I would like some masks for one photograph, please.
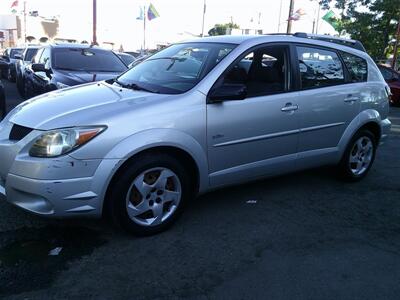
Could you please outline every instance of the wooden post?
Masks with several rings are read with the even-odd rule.
[[[98,44],[97,41],[97,0],[93,0],[93,30],[92,45],[96,45]]]
[[[398,23],[396,36],[394,48],[394,52],[392,64],[392,69],[396,70],[395,69],[397,64],[398,50],[398,46],[400,42],[400,18],[398,22]]]
[[[287,34],[290,34],[291,33],[292,25],[292,20],[291,18],[293,14],[294,4],[294,0],[290,0],[289,12],[287,28]]]

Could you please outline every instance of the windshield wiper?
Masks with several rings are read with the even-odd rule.
[[[126,88],[134,90],[139,90],[148,92],[153,93],[159,93],[159,91],[157,90],[151,90],[139,85],[135,83],[131,83],[127,84],[121,82],[117,79],[115,79],[114,82],[115,82],[119,85],[124,88]]]

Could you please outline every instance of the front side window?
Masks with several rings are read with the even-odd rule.
[[[34,57],[38,50],[39,49],[30,48],[32,49],[27,49],[26,52],[24,60],[25,58],[25,61],[31,61],[33,57]]]
[[[137,85],[145,87],[150,90],[168,94],[177,94],[185,92],[191,89],[205,77],[223,58],[233,50],[236,45],[215,43],[185,43],[173,45],[155,54],[139,64],[135,66],[118,78],[118,82],[124,85]]]
[[[341,55],[346,66],[350,76],[349,80],[354,83],[359,82],[363,82],[367,81],[368,69],[366,60],[360,57],[344,52],[342,52]]]
[[[259,48],[247,54],[238,62],[229,69],[224,76],[222,85],[237,84],[242,84],[246,86],[247,90],[247,96],[252,97],[275,94],[283,92],[287,90],[287,47],[283,46],[269,46],[267,47]]]
[[[75,71],[109,72],[122,72],[126,70],[126,67],[120,59],[113,52],[101,49],[89,48],[53,48],[53,61],[52,66],[56,69]]]
[[[342,64],[338,56],[335,52],[316,48],[306,47],[297,47],[298,60],[300,73],[301,87],[303,89],[307,89],[324,87],[338,85],[345,83],[344,73]]]
[[[39,49],[32,59],[32,63],[39,63],[40,59],[41,56],[44,50],[44,48],[40,48],[42,49]]]

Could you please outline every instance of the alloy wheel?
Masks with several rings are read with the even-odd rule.
[[[181,183],[177,175],[169,169],[161,167],[146,170],[136,177],[129,188],[126,198],[126,207],[129,218],[134,222],[143,226],[157,226],[164,222],[173,215],[177,209],[182,197],[182,190]]]
[[[350,169],[353,174],[357,176],[361,175],[367,171],[372,161],[374,148],[372,140],[367,136],[362,136],[355,142],[350,153],[349,164]]]

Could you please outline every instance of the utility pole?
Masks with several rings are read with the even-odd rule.
[[[93,0],[93,30],[92,45],[96,45],[98,44],[97,41],[97,0]]]
[[[282,12],[283,0],[280,0],[280,7],[279,14],[278,27],[277,31],[278,33],[280,32],[281,20]]]
[[[294,0],[290,0],[289,12],[287,28],[287,34],[290,34],[291,33],[292,25],[292,20],[291,18],[293,14],[294,4]]]
[[[400,42],[400,18],[398,22],[398,23],[396,36],[394,48],[394,52],[392,64],[392,69],[395,69],[397,64],[398,51],[398,47]]]
[[[206,0],[204,0],[203,11],[202,24],[202,28],[201,37],[205,36],[204,35],[204,28],[205,22],[206,6]]]
[[[23,8],[24,24],[24,45],[27,41],[26,39],[27,35],[26,22],[26,1],[24,1]]]
[[[143,53],[145,53],[146,45],[146,16],[147,18],[146,13],[146,6],[144,6],[143,9]]]

